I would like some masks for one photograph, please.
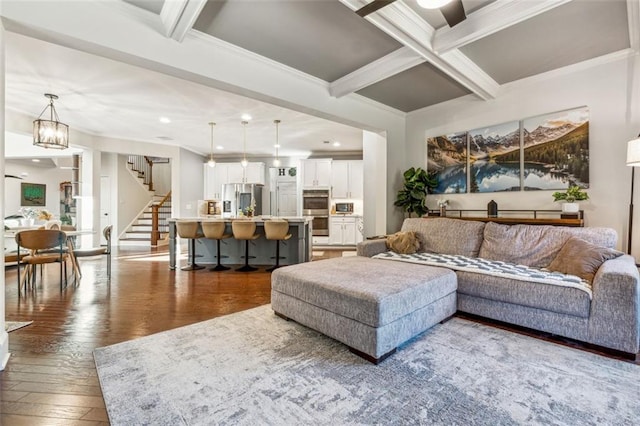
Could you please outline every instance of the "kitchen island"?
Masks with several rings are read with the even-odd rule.
[[[293,236],[288,240],[280,243],[280,256],[285,258],[280,261],[281,266],[311,261],[312,251],[312,217],[278,217],[278,219],[286,219],[289,223],[289,232]],[[251,241],[249,251],[251,265],[274,265],[275,261],[276,241],[265,239],[264,222],[272,218],[271,216],[260,216],[242,220],[253,220],[256,224],[256,233],[262,235],[258,239]],[[226,222],[226,228],[225,233],[232,234],[231,222],[237,218],[221,218],[212,216],[206,217],[178,218],[169,218],[169,266],[171,270],[176,269],[177,241],[176,221],[183,220],[202,222],[217,220],[222,220]],[[240,265],[244,263],[244,254],[245,242],[236,240],[232,237],[221,241],[221,252],[222,256],[221,263],[227,265]],[[212,265],[216,264],[217,247],[216,240],[201,238],[196,240],[196,264]]]

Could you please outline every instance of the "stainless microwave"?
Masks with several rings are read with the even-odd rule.
[[[353,213],[354,205],[354,203],[345,203],[337,202],[335,205],[335,209],[336,213],[340,213],[345,214]]]

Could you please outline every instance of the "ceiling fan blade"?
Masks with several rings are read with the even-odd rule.
[[[396,0],[373,0],[373,1],[364,6],[356,11],[359,16],[364,17],[371,13],[372,13],[394,2]]]
[[[445,19],[450,27],[452,27],[465,20],[466,16],[464,8],[461,0],[453,0],[453,1],[442,7],[440,9]]]
[[[5,174],[5,178],[10,178],[22,180],[22,179],[23,178],[18,176]]]

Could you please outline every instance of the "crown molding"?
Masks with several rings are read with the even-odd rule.
[[[627,8],[628,24],[630,44],[630,48],[637,52],[640,52],[640,0],[627,0]]]
[[[435,52],[441,54],[451,51],[531,18],[567,3],[573,0],[543,0],[533,1],[511,0],[496,0],[496,1],[470,14],[466,20],[453,27],[446,26],[439,29],[434,33],[432,44]]]
[[[486,100],[494,98],[499,85],[493,79],[459,51],[453,50],[449,52],[447,57],[438,55],[433,49],[431,43],[435,30],[414,11],[399,0],[364,18],[387,34],[414,51],[451,78],[481,98]],[[352,10],[356,10],[368,2],[365,0],[339,0]]]
[[[194,24],[207,2],[206,0],[173,0],[171,1],[165,1],[162,7],[160,17],[165,30],[165,35],[179,42],[183,41],[187,33],[192,29]]]
[[[331,96],[339,98],[346,95],[357,91],[361,89],[425,62],[424,58],[411,49],[405,46],[377,60],[366,65],[335,81],[330,84],[329,89]]]

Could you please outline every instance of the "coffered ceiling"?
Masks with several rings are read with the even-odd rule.
[[[235,46],[251,57],[261,57],[324,83],[332,98],[361,97],[404,114],[463,96],[472,96],[483,102],[498,97],[505,84],[578,64],[585,66],[624,54],[636,54],[639,44],[640,0],[462,0],[468,19],[450,29],[439,10],[424,10],[413,0],[399,0],[361,19],[354,11],[367,4],[368,0],[244,0],[222,1],[190,0],[130,0],[112,2],[133,20],[143,20],[180,44],[190,34]],[[44,91],[60,90],[59,114],[77,127],[96,134],[179,145],[206,155],[209,148],[209,120],[217,121],[216,139],[231,154],[241,151],[239,115],[246,112],[254,116],[247,139],[247,151],[267,155],[273,153],[273,118],[282,119],[283,154],[300,155],[326,150],[325,141],[340,140],[342,150],[360,150],[362,138],[360,129],[144,69],[12,33],[7,39],[7,107],[26,113],[38,113],[44,105]],[[170,116],[173,125],[158,125],[158,116]],[[10,32],[16,27],[6,21],[5,26]]]

